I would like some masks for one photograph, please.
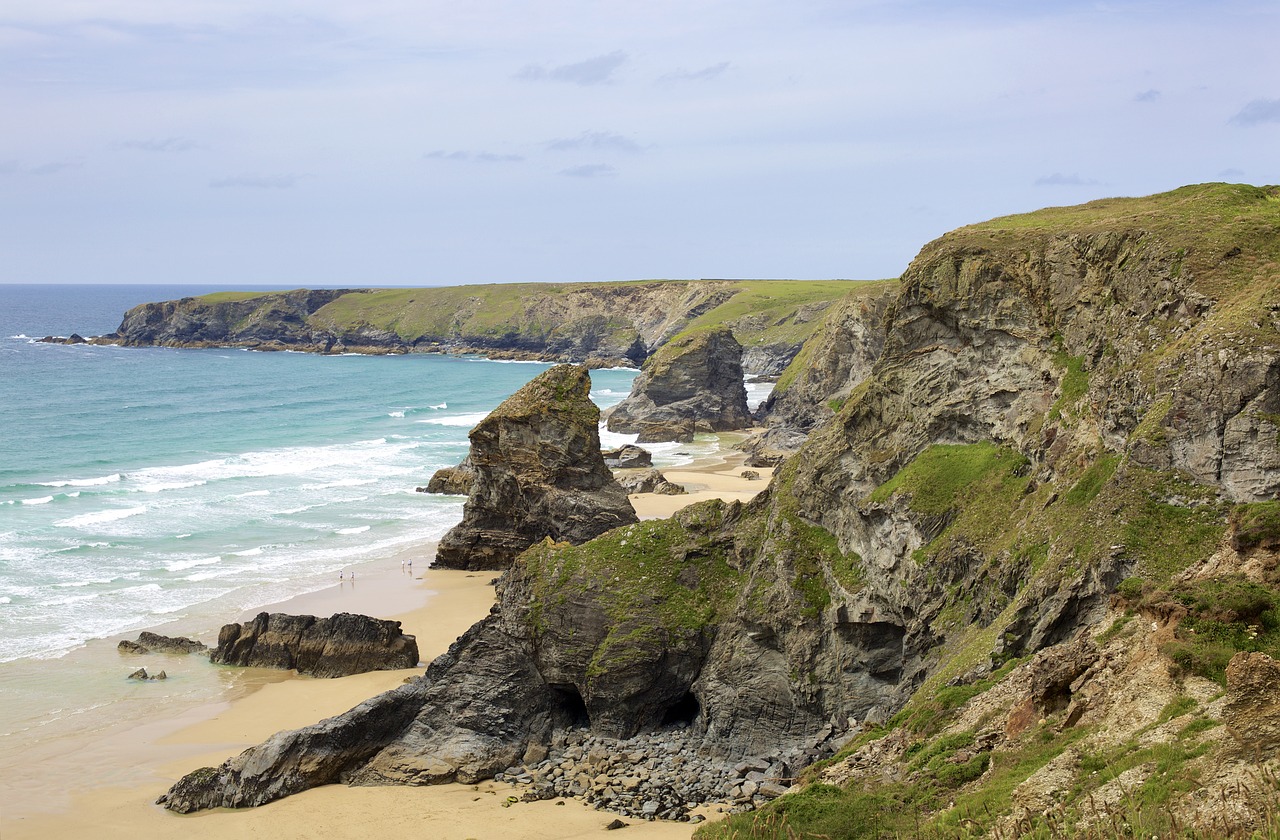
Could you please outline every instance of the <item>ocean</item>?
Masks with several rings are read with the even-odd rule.
[[[374,356],[41,344],[39,336],[110,333],[133,304],[225,290],[185,286],[0,286],[0,631],[0,769],[29,750],[77,740],[133,720],[224,696],[234,679],[212,665],[140,690],[122,677],[129,667],[112,651],[117,640],[154,628],[208,639],[221,625],[265,605],[334,586],[338,575],[396,555],[429,559],[430,545],[460,519],[463,498],[417,493],[436,469],[462,460],[471,426],[548,365],[434,355]],[[605,408],[627,396],[635,370],[592,371],[592,399]],[[674,465],[713,453],[717,440],[711,435],[692,444],[652,446],[658,465]],[[603,432],[605,447],[635,439]]]

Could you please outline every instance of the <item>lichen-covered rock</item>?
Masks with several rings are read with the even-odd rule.
[[[461,521],[440,540],[434,565],[460,569],[501,569],[507,567],[522,550],[545,538],[579,544],[614,527],[636,521],[635,511],[604,462],[599,445],[598,409],[589,399],[590,379],[586,367],[563,365],[548,369],[505,401],[471,431],[469,461],[475,473]]]
[[[673,339],[650,358],[634,381],[631,394],[611,410],[606,424],[611,432],[641,435],[641,441],[685,440],[683,429],[676,438],[674,431],[663,432],[675,424],[692,423],[695,429],[719,431],[751,427],[752,421],[747,408],[741,361],[742,349],[728,328],[720,326],[691,331]]]
[[[358,614],[339,613],[327,618],[263,613],[257,615],[252,622],[227,624],[220,630],[218,647],[211,653],[211,661],[217,664],[294,669],[299,673],[319,677],[337,677],[377,670],[393,670],[415,667],[418,663],[418,652],[415,637],[402,634],[399,621],[381,620]]]

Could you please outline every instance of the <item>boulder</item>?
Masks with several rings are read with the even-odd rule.
[[[457,466],[441,468],[434,473],[425,488],[417,488],[422,492],[437,494],[460,495],[468,495],[477,473],[470,462],[470,456],[466,456]]]
[[[442,538],[436,554],[435,566],[460,569],[505,569],[522,550],[547,537],[557,542],[582,543],[617,526],[637,522],[635,511],[605,464],[599,444],[599,410],[589,399],[590,379],[586,366],[561,365],[547,370],[501,404],[471,431],[469,460],[476,473],[463,513],[463,520]]]
[[[613,469],[626,469],[652,467],[652,454],[647,450],[633,444],[626,444],[621,447],[601,452],[607,466]]]
[[[612,410],[608,418],[608,430],[619,433],[641,435],[641,441],[689,440],[693,430],[718,431],[748,428],[753,424],[747,407],[741,360],[743,350],[728,327],[720,325],[687,332],[673,339],[657,351],[646,363],[634,381],[631,394]]]
[[[1227,694],[1223,717],[1228,731],[1244,750],[1266,756],[1275,755],[1280,749],[1280,663],[1264,653],[1241,652],[1232,657],[1226,669]]]
[[[201,642],[184,637],[169,637],[145,631],[139,634],[137,641],[121,640],[117,649],[122,653],[145,654],[154,652],[176,654],[187,654],[207,651],[207,646]]]
[[[372,671],[411,668],[418,664],[418,652],[415,637],[402,634],[400,622],[376,619],[363,615],[340,613],[327,618],[262,612],[252,622],[227,624],[220,630],[218,647],[211,653],[211,661],[217,664],[295,669],[300,673],[318,677],[336,677]]]
[[[684,487],[667,480],[657,469],[650,469],[625,475],[619,478],[619,483],[628,494],[653,493],[664,495],[680,495],[688,493]]]

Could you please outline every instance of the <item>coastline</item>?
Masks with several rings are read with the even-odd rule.
[[[574,800],[502,805],[512,787],[491,782],[475,786],[356,788],[331,784],[256,809],[213,811],[179,817],[151,803],[178,778],[196,768],[217,763],[283,729],[297,728],[345,710],[422,672],[422,667],[321,680],[265,669],[238,669],[222,699],[139,725],[122,728],[74,750],[78,756],[87,749],[99,762],[116,762],[134,768],[124,781],[80,778],[64,804],[2,816],[5,838],[133,837],[140,833],[155,838],[303,837],[361,837],[429,824],[441,838],[503,836],[515,840],[547,840],[595,835],[613,816]],[[264,610],[325,615],[338,611],[358,612],[402,621],[405,632],[416,636],[423,663],[432,660],[493,605],[496,573],[427,569],[423,547],[362,565],[355,585],[345,582],[248,612],[238,620]],[[717,455],[681,467],[661,468],[668,478],[691,488],[686,496],[630,496],[641,519],[663,518],[681,507],[709,498],[746,501],[767,486],[770,470],[759,470],[759,481],[741,478],[743,454],[722,449]],[[688,838],[694,828],[690,824],[633,821],[631,830],[647,838]],[[3,780],[7,799],[43,798],[40,789]],[[400,561],[409,555],[420,564],[416,571]],[[138,657],[138,665],[149,665],[149,657]]]

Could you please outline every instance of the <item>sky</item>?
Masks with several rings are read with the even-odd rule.
[[[1001,215],[1119,195],[1144,195],[1205,181],[1280,184],[1280,3],[1275,0],[680,0],[538,0],[3,0],[0,23],[0,283],[193,283],[223,285],[429,285],[517,281],[564,282],[662,278],[877,278],[898,276],[925,243],[956,227]]]

